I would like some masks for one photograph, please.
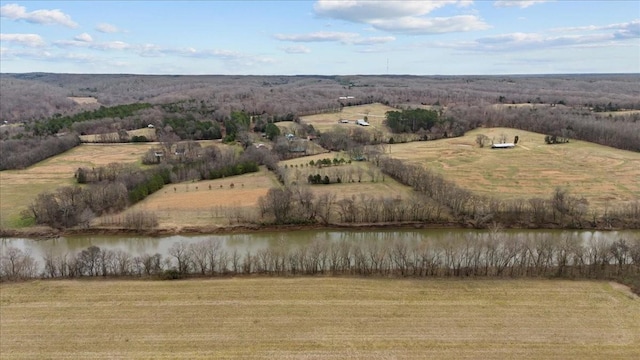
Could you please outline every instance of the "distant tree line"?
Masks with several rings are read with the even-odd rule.
[[[343,132],[331,130],[319,135],[318,144],[330,150],[359,149],[359,145],[456,136],[479,126],[503,126],[538,132],[551,136],[580,139],[627,150],[640,151],[640,115],[620,112],[629,109],[640,109],[640,101],[633,95],[639,92],[637,75],[580,75],[565,77],[550,76],[466,77],[378,77],[374,76],[326,77],[191,77],[99,76],[40,74],[2,74],[3,104],[0,118],[9,122],[23,121],[25,125],[21,133],[14,128],[4,130],[0,136],[4,141],[67,131],[89,134],[117,133],[151,125],[155,126],[160,134],[175,134],[182,140],[212,139],[225,138],[229,141],[239,140],[246,144],[246,132],[269,132],[268,137],[278,143],[277,127],[268,125],[281,120],[296,120],[303,114],[339,111],[345,104],[337,100],[345,95],[354,95],[353,104],[380,102],[399,108],[386,120],[391,130],[399,133],[390,139],[384,139],[381,133],[363,131]],[[73,94],[94,96],[103,106],[95,110],[81,111],[66,97]],[[26,158],[41,158],[21,156],[19,161],[6,161],[21,167],[32,165]],[[289,148],[277,145],[280,157],[291,156]],[[508,107],[509,103],[529,103],[530,107]],[[422,109],[419,106],[436,104],[438,111]],[[14,147],[9,147],[8,157],[15,157]],[[129,137],[118,136],[117,141],[132,141]],[[416,136],[408,138],[404,136],[405,131]],[[32,102],[22,101],[32,95]],[[46,114],[34,118],[35,113]],[[35,109],[42,106],[50,110]]]
[[[484,125],[488,127],[510,127],[549,135],[557,138],[582,140],[626,150],[640,152],[640,114],[636,114],[613,116],[604,116],[585,110],[544,106],[532,108],[509,108],[497,110],[493,109],[486,110]]]
[[[0,281],[11,281],[41,278],[128,277],[171,279],[201,277],[260,274],[275,276],[305,275],[310,276],[385,276],[424,278],[556,278],[616,280],[630,285],[636,293],[640,293],[640,239],[620,239],[612,242],[595,239],[586,240],[569,236],[558,239],[544,235],[524,236],[492,231],[486,234],[463,236],[453,236],[440,240],[424,237],[408,239],[385,236],[364,241],[328,241],[318,238],[308,245],[290,246],[272,245],[264,249],[242,253],[224,248],[221,240],[209,239],[193,243],[177,242],[170,247],[166,256],[156,253],[134,255],[122,250],[110,250],[92,246],[77,253],[55,254],[48,251],[40,262],[29,253],[13,247],[7,248],[0,259]]]

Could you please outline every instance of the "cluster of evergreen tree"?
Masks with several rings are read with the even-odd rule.
[[[308,177],[308,183],[313,184],[329,184],[331,183],[330,179],[326,174],[323,178],[320,174],[312,175],[310,174]],[[341,181],[342,180],[338,177],[336,182],[340,183]]]
[[[70,129],[73,123],[105,118],[118,118],[122,119],[131,116],[137,111],[149,108],[153,105],[147,103],[132,103],[134,104],[121,105],[110,107],[106,107],[102,106],[96,110],[83,112],[69,116],[54,115],[53,118],[41,121],[37,121],[32,128],[34,135],[38,136],[47,135],[53,135],[64,129]]]
[[[215,179],[245,174],[246,173],[256,172],[259,170],[259,166],[256,162],[252,161],[244,161],[239,163],[225,166],[220,168],[212,169],[209,173],[209,179]]]
[[[131,204],[137,203],[145,198],[149,195],[161,189],[166,184],[170,182],[169,171],[165,168],[154,169],[154,170],[142,177],[142,181],[138,182],[134,187],[128,190],[129,199]]]
[[[220,139],[222,136],[220,125],[216,122],[205,120],[197,120],[192,114],[188,114],[184,117],[179,117],[173,116],[164,118],[164,125],[172,128],[174,133],[181,139],[202,140]]]
[[[426,130],[430,130],[432,127],[441,122],[438,112],[434,110],[422,109],[408,109],[400,111],[387,111],[385,124],[395,133],[414,133],[421,129]]]

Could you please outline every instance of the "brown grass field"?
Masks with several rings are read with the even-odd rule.
[[[475,193],[496,196],[504,199],[540,197],[549,198],[556,187],[565,187],[574,196],[584,196],[589,202],[591,209],[603,210],[606,206],[615,207],[623,203],[640,199],[640,153],[631,152],[581,141],[572,141],[566,144],[546,145],[542,134],[506,128],[487,128],[472,130],[462,137],[426,142],[416,142],[390,145],[391,156],[397,158],[420,164],[441,174]],[[520,140],[516,148],[495,150],[488,147],[479,148],[475,141],[477,134],[482,134],[497,140],[504,133],[507,137],[507,142],[512,142],[516,134]]]
[[[80,105],[99,105],[99,103],[97,99],[93,97],[67,97],[71,100]]]
[[[346,172],[352,169],[362,168],[362,182],[358,183],[334,183],[327,185],[314,185],[311,188],[315,194],[334,193],[337,200],[348,198],[355,196],[366,195],[374,197],[383,197],[406,198],[412,195],[412,188],[401,184],[386,175],[381,182],[382,175],[376,174],[377,182],[372,182],[368,170],[373,169],[377,170],[373,164],[369,162],[355,162],[334,167],[321,168],[306,166],[312,159],[315,162],[327,158],[331,159],[335,158],[348,160],[350,155],[340,152],[331,152],[283,161],[279,162],[281,166],[287,165],[289,167],[297,165],[298,168],[289,169],[288,174],[288,181],[295,180],[295,172],[300,171],[299,183],[306,184],[308,175],[313,175],[317,173],[322,173],[326,169],[337,169]],[[354,179],[358,176],[354,174]]]
[[[378,103],[371,104],[345,107],[340,112],[319,114],[300,117],[301,123],[313,125],[314,128],[322,132],[331,130],[336,126],[348,128],[358,126],[354,123],[357,119],[363,119],[366,115],[371,126],[364,128],[370,130],[376,129],[381,131],[386,134],[389,130],[383,124],[386,112],[391,111],[397,111],[397,109]],[[350,120],[349,124],[338,124],[341,119]]]
[[[230,178],[173,184],[167,185],[161,190],[151,195],[126,211],[149,211],[157,215],[160,227],[179,228],[186,226],[229,225],[229,219],[235,216],[241,215],[246,217],[257,216],[258,199],[266,194],[271,187],[280,186],[274,174],[263,168],[259,172],[235,176]]]
[[[66,280],[0,284],[0,358],[5,359],[204,359],[214,358],[237,359],[554,359],[636,359],[640,357],[640,301],[618,286],[605,282],[538,280],[424,280],[337,278],[239,278],[231,279],[171,281],[105,280],[80,281]]]
[[[102,140],[103,137],[107,139],[118,139],[117,132],[100,135],[95,134],[89,135],[83,135],[79,136],[82,142],[90,143],[107,142]],[[152,128],[142,128],[140,129],[130,130],[126,132],[130,137],[137,136],[144,136],[151,141],[157,141],[156,129]]]
[[[74,184],[74,173],[80,167],[89,167],[106,165],[113,162],[122,163],[139,163],[143,154],[154,145],[147,143],[139,144],[83,144],[57,156],[45,160],[23,170],[9,170],[0,172],[0,227],[14,227],[19,223],[20,211],[26,208],[39,193],[47,191],[52,191],[61,186]]]

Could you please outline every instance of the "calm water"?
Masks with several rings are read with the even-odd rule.
[[[188,236],[147,237],[141,236],[74,236],[48,240],[37,240],[21,238],[5,238],[1,240],[1,248],[3,255],[8,246],[30,251],[35,260],[41,260],[43,254],[50,252],[56,255],[68,253],[73,255],[90,246],[96,246],[102,249],[121,249],[134,256],[157,253],[166,256],[170,247],[176,242],[194,243],[210,239],[219,240],[223,250],[230,252],[236,250],[242,254],[270,247],[283,247],[288,249],[310,244],[315,241],[326,241],[330,242],[347,241],[361,242],[378,241],[382,242],[400,239],[408,241],[417,241],[427,238],[438,241],[446,241],[461,237],[476,237],[480,239],[490,234],[486,231],[463,229],[418,229],[374,230],[312,230],[269,232],[258,232],[242,234],[227,234]],[[595,240],[599,241],[612,242],[622,238],[628,240],[640,238],[640,230],[611,231],[607,232],[597,231],[541,230],[508,230],[497,234],[502,236],[531,238],[548,237],[559,240],[569,237],[581,239],[585,244]]]

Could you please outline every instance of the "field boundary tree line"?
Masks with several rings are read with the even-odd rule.
[[[81,143],[80,138],[75,134],[69,134],[61,136],[51,136],[43,138],[19,139],[12,139],[0,141],[0,170],[23,169],[36,163],[69,150],[77,146]]]
[[[493,222],[515,227],[545,227],[550,225],[567,228],[636,228],[640,227],[640,200],[607,211],[601,214],[589,212],[588,203],[584,198],[577,197],[562,188],[556,188],[548,199],[541,198],[519,199],[503,201],[490,197],[477,195],[460,187],[452,181],[447,180],[442,176],[421,166],[406,164],[401,160],[384,157],[379,162],[380,170],[404,185],[412,187],[416,192],[426,195],[437,203],[445,207],[460,224],[482,228]]]
[[[105,177],[102,181],[90,183],[87,187],[73,186],[63,186],[52,192],[44,192],[38,195],[21,214],[24,219],[32,219],[37,224],[43,224],[59,229],[81,226],[86,228],[95,217],[100,215],[122,211],[132,204],[141,201],[149,195],[159,190],[166,184],[170,182],[170,173],[168,168],[160,168],[141,170],[130,167],[118,166],[114,164],[108,168],[112,177]],[[77,177],[79,182],[87,176],[85,171],[79,171]]]
[[[204,149],[200,156],[187,157],[161,164],[156,167],[144,170],[132,165],[128,166],[116,163],[94,168],[80,168],[75,172],[76,181],[88,187],[72,186],[62,187],[53,192],[46,192],[39,194],[22,214],[23,219],[32,219],[37,224],[44,224],[58,229],[79,226],[88,227],[91,221],[97,216],[121,211],[163,188],[166,184],[207,179],[214,179],[259,171],[259,164],[269,164],[272,160],[263,150],[251,148],[238,157],[233,149],[221,150],[215,147]],[[136,222],[124,220],[124,224],[134,223],[137,230],[141,226],[157,225],[157,221]]]
[[[307,245],[288,247],[281,244],[254,251],[240,253],[237,249],[229,250],[223,248],[222,241],[212,238],[194,243],[176,242],[168,249],[168,255],[146,253],[135,255],[122,250],[108,250],[93,246],[76,253],[55,254],[51,252],[46,253],[41,261],[34,258],[29,252],[12,247],[7,248],[0,259],[0,282],[44,278],[131,277],[153,279],[172,279],[199,276],[209,277],[243,275],[290,276],[364,276],[438,278],[540,278],[611,279],[630,285],[635,293],[640,293],[640,238],[608,241],[595,238],[585,241],[577,237],[567,236],[557,240],[544,235],[527,236],[506,234],[499,231],[492,231],[483,235],[451,236],[445,239],[433,239],[426,237],[403,239],[385,236],[381,238],[357,241],[329,241],[318,238]]]

